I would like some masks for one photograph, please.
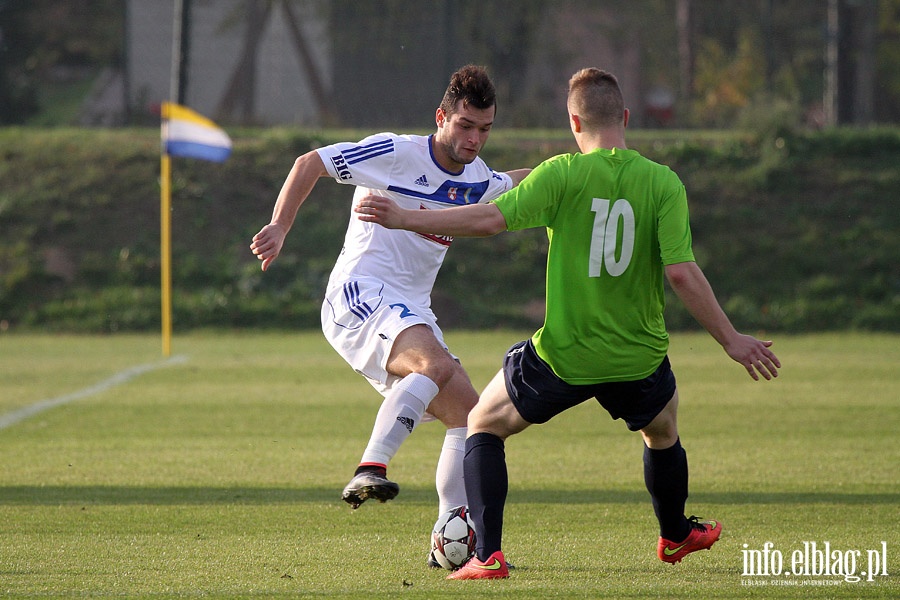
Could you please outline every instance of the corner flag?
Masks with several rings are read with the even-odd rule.
[[[210,120],[188,108],[175,103],[163,102],[161,106],[161,135],[162,139],[160,184],[161,190],[161,246],[162,348],[163,356],[169,356],[171,347],[172,317],[171,286],[171,156],[193,158],[215,162],[224,162],[231,153],[232,142],[228,135]]]
[[[171,156],[194,158],[215,162],[224,162],[231,153],[232,142],[228,135],[210,120],[188,108],[175,103],[163,102],[161,106],[163,152]]]

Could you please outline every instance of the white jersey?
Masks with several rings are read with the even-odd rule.
[[[332,289],[353,278],[373,278],[386,282],[420,308],[429,308],[433,285],[452,238],[385,228],[379,225],[359,220],[352,210],[359,198],[373,193],[391,198],[403,209],[437,209],[489,201],[513,187],[512,179],[504,173],[493,172],[479,157],[458,173],[447,172],[437,163],[432,152],[432,136],[404,135],[380,133],[368,137],[357,143],[337,143],[317,150],[330,175],[338,182],[356,185],[344,246],[330,276],[328,287]]]

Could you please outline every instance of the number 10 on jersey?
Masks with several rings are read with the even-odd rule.
[[[591,239],[589,270],[589,277],[600,277],[604,268],[609,275],[616,277],[625,272],[633,256],[635,227],[635,219],[633,210],[628,200],[620,199],[613,203],[607,199],[593,198],[591,209],[595,214]],[[621,248],[617,247],[621,239]]]

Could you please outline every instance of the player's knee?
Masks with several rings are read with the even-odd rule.
[[[449,355],[443,356],[439,353],[407,352],[402,354],[388,364],[388,371],[404,377],[413,372],[428,377],[441,389],[445,387],[452,377],[456,364]]]
[[[640,431],[647,446],[652,449],[665,449],[675,444],[679,436],[675,419],[673,418],[659,418]]]
[[[517,410],[508,398],[500,399],[484,398],[470,411],[467,423],[469,435],[480,432],[493,434],[503,439],[521,431],[530,425],[519,414]]]
[[[472,433],[487,432],[491,431],[491,420],[487,418],[483,413],[478,411],[476,407],[469,412],[467,422],[467,426],[470,436]]]
[[[448,355],[444,356],[428,357],[423,360],[418,371],[424,375],[428,376],[442,390],[449,386],[458,385],[458,379],[464,380],[468,385],[468,378],[461,366]]]
[[[444,394],[439,394],[432,402],[427,411],[434,416],[448,428],[466,427],[468,416],[472,406],[467,398],[459,396],[451,396]]]

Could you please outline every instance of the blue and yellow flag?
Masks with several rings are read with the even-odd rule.
[[[161,107],[163,152],[170,156],[194,158],[215,162],[223,162],[230,156],[232,144],[230,137],[212,121],[188,108],[175,103],[163,102]]]

